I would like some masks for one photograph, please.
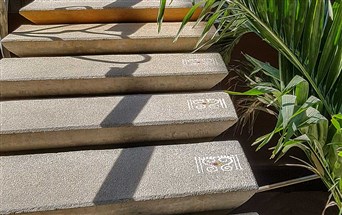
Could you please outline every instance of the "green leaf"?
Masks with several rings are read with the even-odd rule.
[[[304,82],[301,82],[296,85],[295,94],[297,98],[297,101],[298,105],[302,105],[303,104],[307,101],[309,94],[310,86],[309,88],[309,83],[306,81],[302,81]]]
[[[316,124],[320,121],[325,121],[327,125],[327,120],[317,109],[310,107],[306,110],[307,121],[306,119],[305,124],[309,125],[312,124]]]
[[[310,2],[310,0],[299,0],[301,1],[296,1],[297,5],[296,12],[296,20],[295,24],[296,26],[294,29],[294,38],[295,48],[299,48],[298,47],[301,41],[306,18],[307,18],[307,12],[309,8]]]
[[[166,0],[160,0],[160,4],[158,12],[157,20],[158,26],[158,34],[161,30],[161,28],[162,24],[165,11],[166,4]]]
[[[270,93],[277,92],[278,90],[274,88],[266,86],[256,86],[254,88],[244,92],[240,92],[226,91],[228,94],[235,95],[253,96],[255,96],[262,95],[266,93]]]
[[[288,123],[291,119],[291,118],[294,113],[296,100],[296,96],[290,95],[283,95],[281,99],[282,101],[281,107],[281,111],[283,119],[283,129],[285,129],[287,127]]]
[[[286,87],[285,86],[284,92],[286,92],[292,89],[297,86],[301,83],[305,82],[307,81],[300,76],[296,75],[289,83]]]
[[[301,109],[306,109],[310,107],[312,107],[320,103],[321,102],[318,98],[314,96],[310,96],[305,102],[302,106]]]
[[[341,129],[341,126],[339,122],[334,118],[332,118],[331,121],[334,126],[337,130]]]
[[[306,113],[307,119],[300,125],[301,129],[300,129],[302,133],[308,135],[310,139],[317,140],[322,145],[326,143],[328,136],[328,121],[324,116],[320,114],[320,112],[315,109],[311,107],[309,107],[306,111]]]
[[[311,154],[311,160],[313,163],[316,169],[319,173],[320,176],[324,176],[325,174],[324,168],[323,167],[318,158],[313,154]]]
[[[205,4],[199,16],[201,19],[201,17],[204,18],[207,14],[208,13],[211,11],[213,4],[217,1],[215,0],[208,0],[204,2],[206,3]]]
[[[342,114],[335,114],[333,117],[333,118],[342,120]]]
[[[246,54],[245,53],[245,58],[257,68],[259,68],[263,70],[265,75],[267,75],[274,79],[279,80],[280,80],[279,74],[279,70],[271,66],[270,64],[262,62]]]
[[[330,77],[326,81],[324,85],[329,88],[333,85],[333,80],[337,80],[337,77],[341,75],[342,66],[341,59],[342,54],[340,50],[341,50],[341,44],[342,38],[341,40],[342,22],[339,20],[342,20],[342,6],[335,8],[336,12],[334,14],[334,20],[332,24],[328,35],[326,39],[319,63],[317,71],[317,79],[319,84],[323,85],[325,79],[326,74]],[[328,72],[326,70],[332,67],[332,70]]]
[[[284,144],[281,152],[279,156],[278,156],[276,161],[277,161],[283,157],[290,149],[295,147],[299,148],[303,151],[305,152],[311,150],[304,144],[302,143],[306,141],[298,140],[293,139],[295,140],[290,140],[285,143]]]
[[[219,11],[221,12],[215,13],[210,17],[205,26],[203,31],[202,32],[202,33],[199,40],[198,41],[196,45],[196,47],[200,46],[200,45],[202,42],[206,37],[209,31],[213,26],[217,18],[225,12],[223,11]]]
[[[291,118],[293,119],[295,117],[301,114],[306,111],[309,107],[313,107],[319,104],[320,104],[321,101],[317,98],[314,96],[310,96],[305,102],[295,113]],[[298,101],[298,96],[297,98],[297,103]]]
[[[268,143],[269,143],[269,142],[272,138],[276,132],[274,131],[265,136],[265,138],[263,140],[258,146],[256,150],[257,151],[258,151]],[[261,141],[258,139],[251,145],[256,145],[258,141]]]
[[[337,130],[334,135],[332,141],[333,142],[329,144],[329,149],[327,158],[328,158],[330,166],[333,170],[334,176],[338,177],[342,177],[342,134],[342,130]]]
[[[175,43],[179,37],[181,32],[185,26],[190,20],[193,15],[198,9],[205,1],[200,1],[191,8],[183,19],[181,26],[178,31],[176,36],[174,40]]]
[[[303,34],[301,55],[305,66],[310,74],[314,67],[315,67],[319,52],[319,48],[321,45],[321,38],[323,34],[323,30],[325,18],[325,5],[324,1],[320,0],[314,0],[311,4],[307,15],[306,22],[304,26],[304,32]]]

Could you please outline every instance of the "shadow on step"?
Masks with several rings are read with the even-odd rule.
[[[69,6],[67,7],[59,7],[54,9],[57,10],[78,10],[82,8],[82,9],[91,10],[95,8],[88,6]]]
[[[136,151],[126,149],[122,149],[121,153],[106,178],[101,187],[97,193],[93,201],[96,205],[107,204],[114,199],[118,199],[118,196],[123,197],[123,202],[125,199],[130,200],[134,197],[135,192],[139,185],[141,179],[148,164],[154,150],[154,147],[147,147],[142,150]]]
[[[104,6],[104,8],[117,8],[125,6],[126,7],[131,7],[137,4],[143,0],[133,0],[129,1],[125,0],[117,0],[113,2],[108,4],[109,5]]]
[[[151,97],[151,95],[147,94],[143,95],[135,96],[124,96],[120,101],[101,123],[101,128],[111,127],[113,126],[113,122],[122,122],[120,121],[126,122],[130,124],[134,124],[134,121],[139,114],[147,103]],[[123,136],[124,139],[127,138]]]
[[[128,8],[133,6],[137,4],[143,0],[129,0],[131,1],[123,0],[117,0],[113,2],[108,4],[103,7],[104,9],[113,8],[119,8],[125,6],[123,7],[128,7]],[[80,8],[90,10],[94,9],[94,8],[87,5],[88,6],[84,6],[74,5],[76,6],[60,7],[59,7],[54,10],[71,10],[76,9],[74,10],[79,10]]]
[[[18,31],[11,32],[14,35],[25,37],[38,38],[50,39],[52,41],[62,41],[66,38],[63,38],[63,34],[69,34],[69,36],[77,36],[78,39],[82,39],[82,35],[89,35],[100,35],[108,37],[109,36],[119,37],[125,39],[129,38],[133,34],[146,24],[144,23],[136,23],[132,24],[124,23],[117,23],[115,24],[86,24],[80,25],[74,24],[76,25],[62,24],[55,25],[37,26],[33,26],[29,28],[18,29]],[[23,30],[25,29],[31,29],[29,30]]]
[[[113,65],[117,65],[114,67],[110,67],[109,65],[107,66],[111,69],[106,73],[105,77],[116,77],[120,74],[124,72],[125,76],[134,74],[138,68],[140,64],[146,63],[150,61],[152,57],[150,56],[152,55],[144,54],[136,54],[142,57],[141,58],[141,59],[137,61],[118,61],[104,60],[100,59],[95,56],[74,56],[72,57],[81,60],[99,62],[108,64]]]
[[[97,193],[93,201],[97,205],[105,204],[118,197],[119,196],[124,199],[132,199],[150,159],[153,153],[154,147],[148,147],[138,152],[127,149],[122,149],[118,159],[117,159],[98,192]],[[132,124],[151,97],[151,95],[147,95],[143,96],[139,96],[140,99],[129,97],[123,97],[123,98],[108,115],[101,124],[101,128],[110,127],[113,121],[121,120],[130,122]]]

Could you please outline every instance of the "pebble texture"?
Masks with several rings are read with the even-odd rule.
[[[258,187],[247,160],[238,142],[234,141],[217,142],[177,145],[144,147],[121,149],[93,150],[44,154],[8,156],[0,157],[2,173],[0,214],[23,212],[33,212],[44,211],[48,214],[164,214],[170,214],[235,208],[249,199],[256,191]]]
[[[120,23],[100,24],[40,25],[23,25],[2,40],[3,45],[11,52],[20,57],[37,56],[79,55],[88,54],[134,53],[183,52],[189,52],[193,51],[206,25],[203,21],[193,28],[195,23],[191,22],[186,25],[177,42],[173,42],[181,24],[178,22],[165,22],[160,33],[157,32],[157,23]],[[205,42],[211,38],[215,32],[215,28],[212,27],[203,41]],[[207,48],[203,46],[203,50]]]
[[[22,150],[48,148],[58,148],[74,146],[123,143],[146,141],[168,140],[215,137],[224,131],[236,122],[237,118],[233,105],[228,94],[221,92],[213,92],[209,93],[171,94],[152,95],[148,94],[120,96],[58,99],[32,100],[5,101],[0,103],[2,112],[1,117],[1,151]]]
[[[163,54],[107,55],[63,57],[21,58],[7,58],[0,60],[0,69],[1,73],[0,82],[2,89],[2,98],[15,97],[27,97],[61,95],[82,95],[113,93],[125,93],[173,91],[182,91],[205,90],[210,89],[223,79],[228,73],[220,54],[216,53],[202,53],[198,54]]]
[[[47,1],[45,0],[34,0],[34,1],[21,9],[20,14],[36,24],[71,23],[120,22],[155,22],[157,19],[158,10],[160,5],[160,0],[84,0],[80,1],[60,0]],[[192,6],[192,0],[174,0],[170,5],[170,1],[168,0],[166,6],[164,21],[182,21],[184,17]],[[199,8],[193,15],[192,20],[196,20],[200,12]],[[200,1],[196,0],[195,3]]]

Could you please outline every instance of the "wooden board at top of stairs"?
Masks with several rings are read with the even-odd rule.
[[[20,14],[34,23],[39,24],[79,23],[88,23],[111,22],[156,22],[158,11],[160,4],[160,0],[81,0],[77,1],[63,0],[52,1],[42,0],[34,0],[34,1],[21,9]],[[183,18],[192,6],[192,0],[174,0],[170,5],[170,1],[168,0],[166,7],[164,18],[164,21],[182,21]],[[192,20],[196,20],[200,12],[199,8],[193,15]]]

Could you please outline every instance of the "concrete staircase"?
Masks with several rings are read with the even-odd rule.
[[[231,210],[247,201],[257,190],[258,186],[241,147],[237,141],[211,141],[238,120],[232,103],[227,93],[208,91],[228,74],[221,56],[216,53],[188,54],[194,47],[206,23],[202,23],[193,29],[190,24],[177,43],[172,42],[182,18],[191,5],[191,1],[175,1],[167,10],[162,32],[158,36],[156,23],[143,23],[155,20],[159,1],[136,0],[124,1],[74,1],[60,0],[56,2],[35,0],[21,10],[21,14],[36,23],[54,25],[26,25],[13,32],[2,40],[5,47],[20,58],[2,59],[0,63],[1,75],[1,121],[0,140],[1,196],[0,213],[69,214],[175,214],[223,210]],[[211,29],[207,39],[213,36],[215,29]]]

